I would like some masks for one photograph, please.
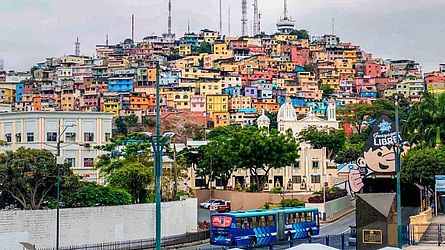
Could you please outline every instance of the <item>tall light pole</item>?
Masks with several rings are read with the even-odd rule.
[[[402,144],[400,140],[399,131],[399,110],[398,97],[396,94],[395,99],[395,123],[396,135],[397,141],[395,142],[393,147],[395,155],[395,160],[397,179],[397,224],[398,246],[401,250],[403,244],[402,237],[402,228],[401,195],[401,186],[400,179],[401,165],[400,160],[401,156]]]
[[[60,164],[64,164],[62,162],[58,162],[60,161],[60,151],[62,140],[62,136],[65,132],[67,128],[71,127],[75,127],[77,125],[73,124],[64,126],[64,128],[61,132],[60,130],[62,126],[60,123],[61,120],[59,120],[59,131],[57,139],[56,150],[57,148],[56,155],[57,179],[57,185],[56,206],[56,250],[60,249],[59,248],[60,232],[60,212],[59,214],[60,204]]]
[[[154,136],[150,133],[145,133],[150,137],[154,153],[155,167],[154,165],[155,179],[155,184],[156,186],[155,191],[156,213],[156,250],[161,250],[161,186],[162,164],[162,157],[164,146],[169,143],[170,140],[175,134],[171,132],[168,132],[161,136],[160,131],[160,96],[159,77],[159,73],[160,69],[158,60],[156,62],[156,135]]]

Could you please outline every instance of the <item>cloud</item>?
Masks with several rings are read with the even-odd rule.
[[[79,37],[81,44],[81,51],[86,54],[94,54],[95,44],[104,43],[106,34],[109,34],[110,42],[117,43],[131,36],[131,13],[136,15],[136,39],[140,40],[147,35],[160,34],[167,31],[167,0],[78,0],[74,1],[60,0],[0,0],[0,58],[4,58],[6,68],[22,70],[27,69],[37,62],[42,61],[47,57],[73,53],[75,39]],[[331,19],[335,18],[335,30],[343,41],[350,41],[378,57],[399,59],[408,58],[417,60],[429,70],[435,69],[445,56],[441,41],[445,39],[445,34],[440,31],[445,29],[445,23],[441,21],[445,8],[445,2],[440,0],[417,1],[413,0],[398,0],[394,1],[378,0],[365,1],[357,0],[288,0],[289,13],[297,23],[297,27],[309,30],[312,35],[319,35],[331,32]],[[173,30],[178,36],[186,32],[188,20],[192,30],[196,32],[203,28],[219,29],[219,0],[172,0]],[[262,29],[268,33],[274,32],[276,28],[275,24],[283,12],[283,0],[258,0],[260,6]],[[228,8],[231,7],[231,35],[240,35],[241,0],[223,0],[223,33],[228,33]],[[248,24],[250,31],[253,18],[252,0],[248,0]]]

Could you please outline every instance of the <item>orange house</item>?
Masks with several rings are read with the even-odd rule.
[[[33,111],[42,111],[41,100],[42,99],[41,96],[34,96],[32,99],[33,107]]]
[[[139,93],[140,94],[135,94],[130,97],[130,109],[133,110],[146,110],[152,108],[153,108],[156,106],[156,102],[155,98],[151,98],[151,96],[147,96],[143,94]]]

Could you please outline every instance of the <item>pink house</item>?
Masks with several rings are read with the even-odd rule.
[[[366,62],[364,66],[364,71],[365,75],[373,78],[381,76],[382,72],[382,69],[381,64],[369,62]]]
[[[309,63],[310,55],[310,50],[306,48],[297,48],[297,46],[292,46],[290,50],[291,52],[291,61],[299,66],[303,66],[308,64]]]
[[[206,96],[202,95],[194,95],[192,96],[191,97],[191,104],[190,111],[194,113],[205,113],[206,111]]]

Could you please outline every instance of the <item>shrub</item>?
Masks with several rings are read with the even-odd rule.
[[[334,187],[330,189],[327,188],[326,191],[326,202],[329,201],[343,197],[347,195],[347,191],[339,188],[338,187]],[[317,194],[316,195],[309,198],[308,201],[310,203],[323,203],[323,193],[320,191],[313,194]]]
[[[253,192],[257,191],[257,184],[255,183],[250,183],[250,184],[247,189],[246,191],[249,192]]]
[[[271,189],[270,192],[270,193],[277,194],[281,194],[283,191],[281,187],[275,187]]]
[[[263,206],[264,209],[270,209],[271,206],[269,202],[265,202]]]
[[[301,201],[297,199],[282,199],[280,202],[280,206],[283,207],[293,207],[304,206],[304,201]]]

